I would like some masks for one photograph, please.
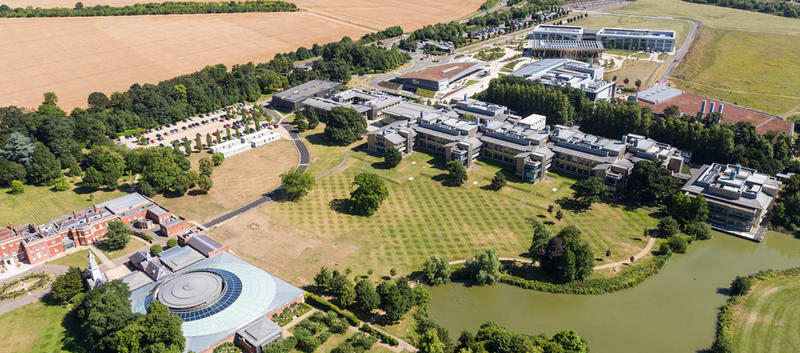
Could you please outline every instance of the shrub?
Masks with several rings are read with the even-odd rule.
[[[750,289],[753,283],[753,279],[749,277],[737,276],[731,284],[730,289],[731,291],[731,295],[743,295],[747,293]]]
[[[677,235],[674,235],[669,238],[667,243],[672,251],[676,253],[685,253],[688,245],[687,240],[682,237]]]
[[[332,333],[328,331],[324,331],[326,332],[323,332],[318,335],[318,339],[320,343],[321,344],[325,342],[331,337]]]
[[[361,322],[355,315],[344,311],[334,304],[319,296],[306,292],[305,294],[305,298],[307,302],[311,302],[311,304],[320,307],[325,310],[331,310],[335,312],[339,315],[347,319],[350,324],[354,326],[359,326]]]
[[[670,247],[667,243],[662,243],[659,248],[659,254],[662,255],[667,255],[667,254],[671,255],[672,253],[672,251]]]
[[[298,340],[294,337],[289,337],[284,339],[277,342],[270,343],[263,347],[263,353],[287,353],[291,351],[295,346]]]
[[[142,239],[148,242],[148,243],[152,243],[153,242],[153,238],[150,235],[143,232],[140,232],[137,231],[133,232],[133,235]]]
[[[295,348],[303,352],[310,353],[314,351],[320,344],[320,340],[310,332],[301,327],[297,327],[295,330],[295,335],[297,342]]]
[[[236,346],[233,342],[225,342],[213,350],[213,353],[241,353],[242,351],[241,349]]]
[[[158,244],[155,244],[150,247],[150,250],[149,250],[152,256],[158,256],[163,250],[162,246]]]
[[[65,191],[70,189],[70,185],[66,178],[62,176],[57,179],[54,183],[53,188],[56,191]]]
[[[218,166],[221,165],[224,160],[224,157],[222,153],[216,152],[212,154],[212,161],[214,166]]]
[[[397,166],[402,160],[402,155],[400,151],[392,146],[385,150],[384,163],[385,167],[389,168],[393,168]]]
[[[660,220],[658,224],[658,232],[660,236],[666,238],[670,237],[674,235],[678,232],[679,228],[677,221],[671,217],[665,217]]]
[[[382,342],[387,344],[391,346],[398,346],[399,342],[393,337],[385,334],[382,332],[376,330],[367,324],[365,322],[360,328],[360,330],[378,339]]]
[[[12,194],[20,194],[24,193],[24,186],[22,182],[18,180],[13,180],[10,185],[10,190]]]
[[[166,243],[167,248],[172,248],[177,246],[178,244],[177,239],[171,238],[172,239],[168,239]]]

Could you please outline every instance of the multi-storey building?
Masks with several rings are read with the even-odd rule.
[[[601,42],[606,49],[617,49],[664,52],[670,52],[674,51],[675,45],[675,31],[660,30],[638,29],[604,28],[596,33],[597,40]]]
[[[626,142],[588,134],[562,126],[556,126],[555,132],[551,136],[550,150],[555,154],[551,168],[581,177],[597,177],[602,179],[612,193],[621,190],[633,167],[633,162],[625,158],[627,147]]]
[[[419,118],[414,129],[417,135],[416,147],[418,148],[444,154],[446,163],[452,160],[458,160],[462,162],[466,168],[470,168],[480,154],[481,142],[476,136],[478,132],[478,124],[474,122],[442,116],[437,114],[431,114]]]
[[[699,172],[692,176],[682,188],[683,192],[692,197],[702,194],[707,201],[710,213],[708,221],[713,228],[754,240],[759,241],[763,238],[766,229],[764,221],[766,215],[773,205],[777,193],[781,183],[776,179],[751,168],[747,168],[736,165],[714,163],[702,166]]]
[[[546,25],[538,25],[533,31],[531,35],[531,39],[540,40],[566,40],[579,41],[583,39],[583,28],[578,26],[568,26]]]
[[[515,71],[510,75],[525,78],[531,80],[539,80],[546,86],[558,86],[562,87],[567,86],[579,89],[585,92],[586,96],[592,100],[605,99],[610,99],[614,97],[615,83],[603,80],[603,76],[604,70],[602,66],[566,59],[543,59],[524,66]]]

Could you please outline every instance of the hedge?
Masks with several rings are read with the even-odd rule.
[[[611,278],[591,279],[561,284],[525,279],[507,274],[501,274],[500,282],[524,288],[548,292],[564,294],[580,294],[584,295],[589,294],[593,295],[609,293],[615,291],[635,286],[654,274],[658,273],[665,264],[671,255],[655,255],[653,260],[644,265],[629,268],[624,270],[619,274]]]
[[[719,310],[717,317],[717,324],[714,341],[710,350],[712,353],[729,353],[733,351],[732,343],[733,335],[733,314],[736,306],[742,302],[747,294],[732,296]],[[757,280],[761,281],[779,276],[796,276],[800,275],[800,266],[779,271],[773,270],[763,271],[747,276],[748,279]]]
[[[358,327],[361,323],[361,321],[351,313],[345,311],[339,308],[339,307],[323,298],[311,293],[307,292],[305,294],[305,300],[310,301],[312,305],[316,304],[324,309],[333,311],[345,318],[349,321],[351,325]]]
[[[379,339],[381,341],[391,346],[398,346],[399,342],[393,337],[383,333],[383,332],[376,330],[367,324],[365,322],[360,328],[361,331]]]
[[[138,237],[148,242],[148,243],[152,243],[153,241],[153,237],[148,234],[141,232],[135,232],[137,231],[133,232],[133,235]]]

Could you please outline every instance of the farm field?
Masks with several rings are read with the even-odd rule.
[[[551,173],[549,179],[536,184],[518,183],[510,172],[506,174],[510,184],[499,193],[482,189],[500,167],[481,162],[469,174],[470,180],[462,187],[448,187],[437,181],[444,172],[441,168],[441,161],[425,153],[416,152],[393,170],[379,169],[382,159],[355,150],[344,165],[331,174],[318,180],[313,191],[299,202],[271,203],[237,218],[213,230],[212,236],[231,247],[236,254],[287,280],[300,285],[310,283],[313,275],[322,265],[350,268],[359,276],[371,269],[378,273],[384,273],[394,266],[403,274],[418,270],[426,258],[434,254],[445,256],[452,260],[470,258],[475,252],[489,248],[496,248],[502,257],[523,257],[530,245],[531,229],[527,218],[537,218],[555,232],[566,224],[574,224],[580,228],[597,257],[602,259],[597,264],[625,259],[642,250],[646,241],[641,238],[644,229],[654,227],[657,222],[646,209],[629,210],[605,204],[594,204],[592,211],[578,213],[564,210],[564,217],[560,222],[546,212],[548,205],[556,205],[556,199],[570,196],[574,179]],[[337,207],[350,195],[352,177],[361,172],[375,172],[385,180],[391,194],[373,217],[359,217],[339,212]],[[342,161],[345,149],[337,146],[333,152],[320,155],[315,145],[312,149],[312,168],[324,156],[329,165],[335,165]],[[610,248],[613,256],[607,258],[601,256]]]
[[[751,108],[777,115],[790,116],[792,112],[796,113],[800,112],[800,81],[787,78],[792,77],[800,77],[800,63],[796,59],[800,54],[800,35],[765,34],[745,31],[699,29],[698,36],[693,46],[673,75],[673,79],[677,86],[699,94],[706,95]]]
[[[166,197],[162,195],[154,196],[154,200],[175,214],[199,223],[203,223],[214,217],[253,201],[261,195],[280,185],[280,174],[297,165],[298,161],[298,153],[292,142],[285,139],[281,139],[266,145],[227,158],[222,164],[214,169],[212,176],[214,187],[206,194],[198,193],[191,191],[182,197]],[[199,160],[204,157],[210,158],[210,154],[204,153],[194,153],[189,157],[194,171],[198,170]]]
[[[135,83],[154,83],[219,63],[229,65],[268,61],[277,53],[338,40],[345,36],[357,38],[366,33],[394,25],[401,25],[406,32],[428,24],[448,21],[474,12],[482,1],[474,0],[464,2],[449,0],[434,3],[413,0],[400,6],[389,0],[372,1],[350,0],[334,3],[307,1],[297,2],[305,11],[290,13],[263,13],[75,18],[37,18],[4,19],[0,24],[0,32],[5,34],[0,41],[3,50],[0,57],[0,106],[11,105],[34,107],[41,103],[43,92],[54,91],[59,97],[59,104],[68,111],[77,106],[85,107],[88,94],[97,91],[109,93],[126,89]],[[13,2],[12,7],[26,4],[45,7],[56,3],[47,1]]]
[[[659,30],[672,30],[676,32],[676,48],[680,48],[686,39],[690,30],[690,25],[684,22],[671,20],[667,20],[633,17],[628,17],[608,15],[591,15],[587,17],[570,23],[570,25],[578,26],[582,26],[589,29],[600,29],[604,27],[627,28],[636,29],[645,28]]]
[[[768,353],[787,352],[795,350],[800,344],[800,333],[798,326],[797,318],[800,313],[800,308],[797,304],[800,297],[800,276],[782,276],[757,282],[741,304],[737,306],[734,314],[733,337],[735,352]]]

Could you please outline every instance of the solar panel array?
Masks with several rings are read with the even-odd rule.
[[[225,285],[225,292],[219,300],[213,304],[205,308],[197,310],[180,312],[170,310],[170,312],[179,316],[185,322],[202,319],[218,313],[233,304],[240,295],[243,287],[240,279],[234,273],[220,269],[211,268],[205,270],[219,275],[223,278]]]

